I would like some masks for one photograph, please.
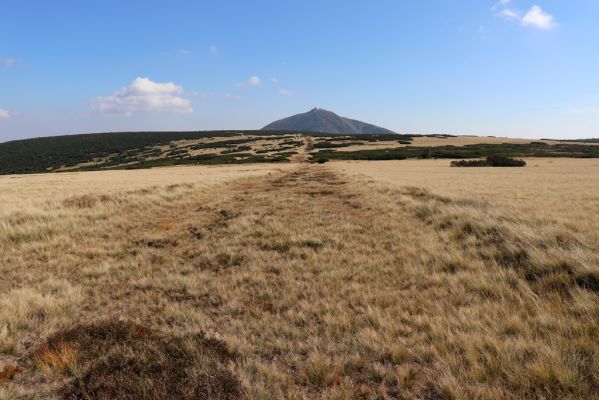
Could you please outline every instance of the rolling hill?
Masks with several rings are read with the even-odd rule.
[[[273,122],[264,127],[262,130],[324,132],[342,134],[390,134],[394,133],[393,131],[360,121],[342,117],[330,111],[318,108],[315,108],[305,113],[299,114]]]

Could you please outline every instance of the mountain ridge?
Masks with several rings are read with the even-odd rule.
[[[396,132],[378,126],[353,119],[342,117],[330,111],[319,108],[315,108],[305,113],[298,114],[275,121],[262,128],[262,130],[306,131],[311,132],[320,132],[342,134],[391,134]]]

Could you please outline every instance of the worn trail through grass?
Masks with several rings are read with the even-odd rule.
[[[325,166],[298,164],[296,169],[267,176],[246,178],[209,189],[180,185],[95,199],[76,197],[57,205],[36,229],[25,226],[0,238],[5,250],[1,255],[0,303],[18,310],[9,316],[0,310],[0,362],[13,369],[2,392],[17,397],[30,394],[60,398],[170,398],[330,399],[589,398],[599,389],[597,253],[577,233],[565,228],[498,213],[482,202],[443,196],[413,187],[391,189],[340,175]],[[54,221],[63,220],[49,232],[38,231]]]

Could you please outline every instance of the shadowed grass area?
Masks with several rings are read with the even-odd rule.
[[[84,398],[103,399],[238,399],[242,397],[239,380],[226,368],[226,363],[235,357],[223,344],[215,340],[209,340],[200,335],[181,337],[170,337],[133,323],[118,321],[105,321],[86,325],[80,325],[70,330],[57,332],[47,339],[32,355],[33,364],[50,376],[66,376],[65,385],[58,391],[63,399],[80,399]]]

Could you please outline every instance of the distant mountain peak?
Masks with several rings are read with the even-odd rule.
[[[384,134],[395,133],[390,130],[356,120],[351,119],[339,116],[333,112],[322,108],[316,107],[305,113],[299,114],[273,122],[265,126],[262,130],[275,130],[300,131],[346,134]]]

